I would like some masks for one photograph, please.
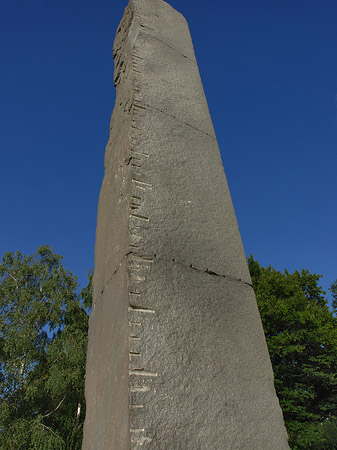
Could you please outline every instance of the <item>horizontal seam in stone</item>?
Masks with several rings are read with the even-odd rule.
[[[113,278],[118,272],[128,254],[127,254],[123,256],[119,263],[116,267],[112,274],[108,279],[100,293],[97,299],[97,301],[99,301],[103,295]]]
[[[137,105],[135,102],[134,106],[139,107],[139,105],[148,107],[161,113],[167,116],[172,118],[177,121],[197,131],[204,134],[213,139],[216,140],[216,137],[211,135],[208,133],[202,130],[201,130],[194,126],[185,122],[174,116],[158,108],[145,103],[143,103],[137,100]]]
[[[128,256],[133,256],[144,260],[144,262],[148,263],[152,261],[150,257],[146,257],[143,255],[141,255],[131,251],[130,251],[124,255],[121,259],[119,263],[105,284],[98,297],[97,300],[101,300],[100,299],[106,290],[113,278],[118,272],[124,261]]]
[[[175,52],[181,56],[185,58],[197,66],[197,65],[196,61],[194,61],[187,56],[182,53],[175,48],[169,45],[169,44],[155,36],[149,33],[144,32],[146,35],[162,43]],[[140,26],[144,31],[145,27],[140,24]]]
[[[181,265],[188,267],[199,272],[208,274],[209,275],[227,279],[231,281],[234,281],[242,283],[251,287],[252,287],[252,284],[243,280],[242,279],[233,277],[229,275],[220,274],[209,269],[204,269],[196,267],[191,264],[189,265],[185,263],[183,263],[172,258],[172,262]]]
[[[191,264],[187,264],[182,262],[175,259],[170,260],[165,258],[159,258],[167,262],[172,262],[202,273],[205,273],[209,275],[227,279],[233,281],[239,282],[252,287],[252,284],[241,279],[233,277],[229,275],[220,274],[212,270],[199,268]],[[145,257],[143,255],[130,251],[124,255],[120,262],[104,286],[102,290],[97,299],[98,302],[106,290],[113,278],[118,272],[123,263],[124,259],[130,256],[134,256],[144,260],[144,262],[149,262],[149,256]],[[153,259],[156,258],[156,255],[153,255]]]
[[[229,275],[220,274],[212,270],[199,268],[195,266],[192,264],[187,264],[172,258],[172,260],[165,258],[159,258],[167,262],[172,262],[202,273],[205,273],[212,276],[216,276],[221,278],[225,278],[231,281],[241,282],[242,283],[251,287],[252,287],[252,284],[239,278],[234,277]],[[144,262],[148,260],[150,256],[144,257],[144,256],[131,251],[126,256],[132,255],[140,258],[144,258]],[[157,258],[157,255],[153,255],[153,259]]]

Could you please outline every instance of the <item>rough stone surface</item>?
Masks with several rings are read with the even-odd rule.
[[[99,201],[95,256],[94,301],[90,319],[86,385],[87,413],[84,430],[83,450],[133,450],[138,448],[164,450],[289,450],[281,412],[273,385],[273,374],[235,216],[186,21],[177,11],[161,0],[130,0],[117,33],[114,46],[116,96],[105,160],[105,173]]]

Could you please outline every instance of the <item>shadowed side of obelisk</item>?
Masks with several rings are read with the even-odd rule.
[[[186,21],[177,11],[161,0],[131,0],[118,30],[114,47],[117,99],[111,122],[111,133],[106,152],[105,173],[99,204],[95,257],[94,306],[90,321],[86,387],[87,409],[83,450],[126,450],[142,448],[165,450],[284,450],[289,449],[281,412],[273,385],[273,374],[236,220]]]
[[[133,9],[129,5],[126,9],[115,39],[114,50],[115,67],[114,82],[118,86],[115,105],[110,124],[110,135],[105,154],[105,174],[101,189],[98,208],[95,254],[95,268],[93,282],[93,304],[89,324],[89,338],[86,373],[86,416],[84,428],[83,450],[130,449],[129,400],[129,377],[128,373],[129,355],[129,338],[128,313],[129,297],[127,283],[127,254],[129,250],[129,234],[128,225],[130,209],[130,172],[129,168],[130,140],[130,129],[132,125],[132,116],[130,112],[133,100],[133,83],[130,47],[128,37],[133,19]]]

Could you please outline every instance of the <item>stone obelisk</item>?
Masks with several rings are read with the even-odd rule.
[[[116,35],[114,46],[116,100],[105,157],[105,174],[99,200],[93,288],[94,296],[90,321],[86,384],[87,413],[84,430],[83,450],[127,450],[140,448],[162,450],[289,450],[281,412],[273,385],[273,374],[238,227],[194,53],[188,26],[183,16],[162,0],[130,0]]]

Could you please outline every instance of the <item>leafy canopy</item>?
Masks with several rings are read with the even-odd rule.
[[[317,447],[312,446],[324,441],[324,429],[332,426],[322,426],[327,420],[337,416],[337,321],[327,304],[325,293],[318,284],[320,275],[312,274],[307,270],[297,271],[291,274],[287,271],[282,273],[270,267],[264,268],[251,256],[248,260],[249,267],[264,328],[275,377],[275,386],[280,402],[289,436],[290,444],[295,448],[303,450]]]
[[[76,450],[81,448],[82,426],[85,412],[84,393],[85,358],[87,342],[88,312],[91,296],[90,285],[80,293],[76,277],[63,268],[62,257],[54,253],[49,246],[40,246],[34,255],[28,256],[19,253],[6,253],[0,265],[0,450]]]

